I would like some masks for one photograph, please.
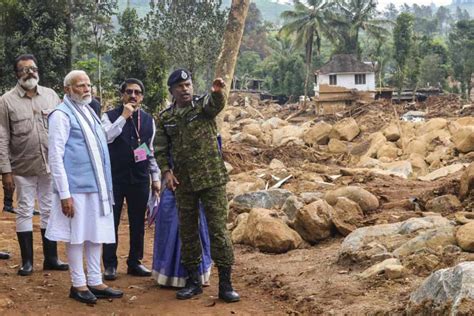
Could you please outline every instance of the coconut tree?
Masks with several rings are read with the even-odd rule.
[[[308,0],[304,2],[298,0],[294,0],[294,10],[284,11],[281,15],[284,21],[284,25],[280,30],[280,34],[286,36],[293,36],[294,40],[294,46],[304,48],[305,52],[306,74],[304,88],[304,99],[303,108],[305,108],[308,91],[308,83],[312,69],[312,58],[315,45],[318,55],[320,51],[322,33],[326,30],[326,11],[329,6],[328,2],[324,0]]]

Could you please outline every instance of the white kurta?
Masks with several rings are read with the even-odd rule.
[[[49,240],[68,242],[75,244],[81,244],[86,241],[97,243],[115,243],[114,220],[112,211],[106,216],[102,215],[99,193],[78,193],[70,194],[66,171],[63,162],[65,146],[69,137],[70,127],[70,122],[68,116],[61,111],[54,111],[49,118],[49,162],[53,183],[54,190],[52,201],[52,207],[47,229],[46,236]],[[61,199],[73,198],[74,215],[73,218],[68,218],[62,212]],[[86,108],[88,105],[79,106],[89,121],[93,120],[92,113]]]

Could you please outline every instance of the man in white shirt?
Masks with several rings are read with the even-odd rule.
[[[102,243],[115,243],[113,212],[113,198],[109,156],[106,139],[98,117],[89,106],[91,99],[91,86],[89,78],[84,71],[74,70],[65,77],[64,84],[66,94],[63,101],[49,117],[49,160],[54,190],[51,214],[46,233],[47,237],[52,240],[65,242],[69,261],[72,284],[70,291],[70,297],[84,303],[95,303],[98,298],[118,298],[124,296],[121,291],[113,289],[102,283],[100,259]],[[87,280],[83,269],[83,251],[85,251],[87,266]]]
[[[102,121],[109,145],[114,196],[114,211],[116,243],[103,245],[103,261],[105,269],[104,276],[105,280],[115,280],[117,276],[117,269],[118,261],[117,257],[118,231],[123,203],[125,198],[127,200],[130,240],[130,245],[127,263],[127,274],[143,277],[151,276],[151,271],[141,263],[144,251],[144,224],[146,208],[150,193],[150,176],[154,193],[158,194],[160,189],[160,172],[153,154],[153,142],[155,131],[155,125],[153,117],[144,111],[141,107],[145,91],[143,83],[139,80],[134,78],[128,78],[120,85],[121,99],[121,105],[103,114]]]

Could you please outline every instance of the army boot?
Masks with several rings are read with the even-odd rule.
[[[236,302],[240,301],[240,297],[238,293],[234,291],[231,282],[231,268],[230,266],[228,267],[218,267],[219,281],[219,292],[218,297],[228,303],[232,302]]]
[[[26,232],[17,232],[18,241],[20,246],[22,261],[22,265],[18,272],[19,275],[23,276],[27,276],[32,274],[33,270],[33,234],[31,230]]]
[[[184,288],[177,291],[176,295],[177,299],[179,299],[183,300],[188,299],[195,295],[200,294],[203,292],[201,278],[199,274],[198,267],[195,267],[191,269],[187,269],[188,274],[188,278],[186,281],[186,283]]]
[[[45,229],[41,229],[42,240],[43,248],[44,259],[43,266],[43,270],[54,270],[65,271],[69,268],[68,264],[62,262],[58,259],[57,250],[57,243],[46,238],[45,235]]]

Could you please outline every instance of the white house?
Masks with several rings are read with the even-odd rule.
[[[359,91],[375,91],[375,76],[374,67],[371,62],[366,62],[366,63],[359,61],[355,55],[347,54],[338,54],[332,56],[331,60],[315,72],[315,96],[319,97],[320,92],[324,93],[334,87],[346,88],[351,90],[355,89]]]

